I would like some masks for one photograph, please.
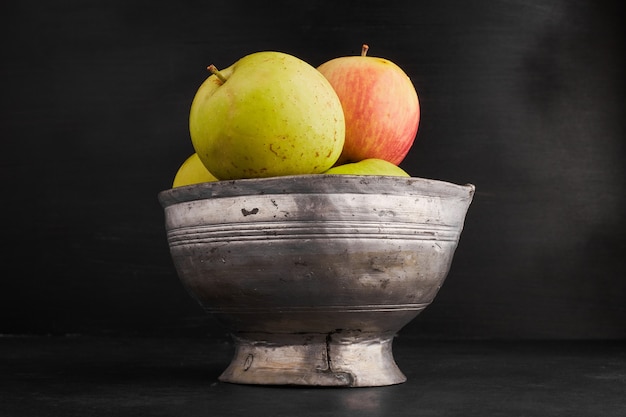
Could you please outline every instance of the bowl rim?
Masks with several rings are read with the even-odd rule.
[[[377,175],[347,175],[309,174],[307,175],[295,175],[218,181],[201,183],[167,189],[158,193],[158,199],[163,207],[185,202],[212,198],[263,195],[290,194],[367,194],[390,195],[425,196],[471,199],[475,191],[475,186],[470,183],[461,185],[445,181],[418,177],[383,176]]]

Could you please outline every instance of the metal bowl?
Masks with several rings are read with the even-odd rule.
[[[376,176],[305,175],[204,183],[162,191],[159,200],[164,209],[166,231],[172,259],[182,284],[199,303],[230,330],[235,344],[235,357],[218,379],[228,382],[247,384],[286,384],[328,386],[378,386],[402,383],[407,379],[393,360],[392,341],[397,332],[432,302],[448,273],[474,191],[474,185],[460,185],[420,178]]]

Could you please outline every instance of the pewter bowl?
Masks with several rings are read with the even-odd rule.
[[[474,186],[417,178],[375,176],[307,175],[203,183],[164,191],[158,195],[165,212],[165,223],[172,259],[182,284],[203,307],[230,330],[235,344],[234,357],[219,379],[226,382],[246,384],[288,384],[318,386],[380,386],[402,383],[407,379],[396,364],[391,350],[394,335],[432,302],[448,273],[474,191]]]

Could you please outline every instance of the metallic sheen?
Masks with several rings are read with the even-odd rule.
[[[402,383],[407,379],[395,363],[392,352],[392,341],[397,332],[431,303],[447,276],[475,188],[472,184],[462,185],[420,178],[334,175],[306,175],[203,183],[164,191],[158,195],[165,212],[165,225],[172,258],[181,282],[196,300],[231,331],[235,345],[234,359],[220,377],[222,381],[246,384],[285,384],[327,386],[378,386]]]

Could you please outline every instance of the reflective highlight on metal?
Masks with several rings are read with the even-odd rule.
[[[393,360],[392,343],[395,335],[433,301],[448,273],[474,192],[474,186],[420,178],[334,175],[307,175],[204,183],[163,191],[158,195],[165,212],[165,227],[173,261],[182,284],[196,300],[231,331],[235,345],[235,355],[219,379],[223,381],[246,384],[286,384],[324,386],[378,386],[402,383],[407,379]]]

